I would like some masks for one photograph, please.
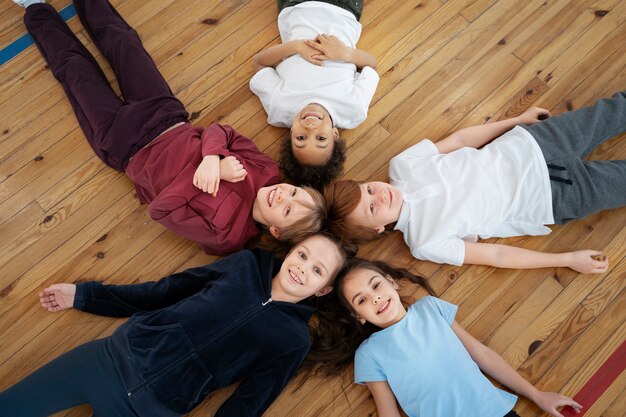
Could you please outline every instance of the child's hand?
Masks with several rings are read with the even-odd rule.
[[[531,125],[546,119],[550,117],[550,112],[545,109],[537,107],[532,107],[524,112],[519,116],[520,124],[527,124]]]
[[[558,393],[550,392],[544,392],[540,391],[534,399],[534,402],[545,412],[555,417],[564,417],[555,409],[564,406],[571,406],[578,414],[582,410],[582,406],[570,398]]]
[[[313,64],[318,66],[322,65],[322,60],[319,59],[320,53],[318,50],[308,45],[308,42],[314,42],[307,40],[295,40],[296,44],[296,48],[298,52],[298,54],[302,56],[305,60]]]
[[[193,185],[202,190],[210,194],[214,197],[216,196],[219,188],[220,174],[220,159],[218,155],[206,155],[194,174]]]
[[[228,156],[220,161],[220,179],[226,181],[233,183],[241,181],[245,179],[247,172],[239,160],[238,160],[233,156]]]
[[[353,49],[347,46],[334,35],[319,34],[314,41],[308,40],[305,41],[306,45],[318,51],[313,57],[320,60],[337,60],[341,61],[352,62],[351,55]]]
[[[567,264],[572,269],[584,274],[599,273],[605,272],[609,266],[608,257],[603,255],[601,251],[587,250],[580,250],[582,251],[571,252],[567,254],[569,259]]]
[[[54,284],[47,288],[46,288],[39,293],[40,302],[43,308],[44,308],[51,312],[56,312],[73,307],[76,290],[76,285],[74,284],[60,283],[62,284]]]

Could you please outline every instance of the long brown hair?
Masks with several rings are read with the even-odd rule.
[[[327,226],[330,231],[338,236],[347,244],[357,244],[362,243],[376,239],[382,236],[376,230],[354,224],[348,220],[348,215],[354,211],[358,204],[361,198],[361,190],[359,186],[359,182],[351,180],[334,181],[324,188],[324,195],[326,202],[328,213],[328,217]]]
[[[302,366],[307,375],[321,374],[326,376],[339,374],[347,366],[352,364],[355,352],[359,345],[373,333],[381,329],[369,323],[361,325],[353,315],[354,311],[343,295],[343,289],[348,273],[358,269],[366,269],[374,271],[384,276],[389,274],[394,280],[407,281],[419,285],[432,295],[436,295],[426,279],[403,268],[396,268],[382,261],[370,261],[360,258],[352,258],[345,269],[341,272],[335,281],[334,291],[319,300],[315,323],[310,327],[311,331],[312,347]],[[402,299],[405,304],[408,300]]]

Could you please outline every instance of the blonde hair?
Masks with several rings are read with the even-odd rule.
[[[321,230],[327,218],[327,208],[324,197],[320,192],[313,188],[308,186],[300,187],[311,196],[314,202],[313,204],[303,203],[301,204],[312,213],[305,216],[283,230],[277,228],[279,233],[279,240],[291,243],[298,243],[311,235]]]
[[[293,244],[299,243],[308,237],[320,231],[326,222],[327,216],[327,209],[324,197],[320,192],[311,187],[306,186],[302,187],[312,198],[315,204],[302,203],[304,207],[311,211],[310,215],[305,216],[286,228],[277,228],[279,235],[278,239],[274,238],[270,232],[268,226],[258,223],[262,229],[262,233],[247,243],[247,247],[259,247],[272,252],[279,257],[284,257],[287,253]]]

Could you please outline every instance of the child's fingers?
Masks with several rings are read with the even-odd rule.
[[[541,109],[538,114],[537,119],[541,121],[544,120],[548,119],[551,115],[549,111]]]

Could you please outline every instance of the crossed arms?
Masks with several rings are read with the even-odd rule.
[[[376,57],[362,50],[349,47],[336,37],[332,35],[320,34],[313,40],[304,40],[300,39],[281,44],[262,50],[253,57],[253,62],[254,70],[258,71],[266,67],[274,67],[287,57],[298,54],[302,56],[307,61],[315,65],[322,65],[323,61],[330,60],[341,61],[353,63],[360,69],[366,66],[376,69],[377,65]]]

